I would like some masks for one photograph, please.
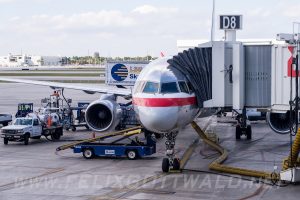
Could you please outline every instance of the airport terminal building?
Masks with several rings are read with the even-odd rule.
[[[59,56],[37,56],[22,54],[24,55],[16,55],[10,54],[6,56],[0,56],[0,67],[14,67],[33,66],[61,66],[63,62],[62,63],[63,58]]]

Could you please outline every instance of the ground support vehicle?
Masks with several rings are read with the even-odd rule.
[[[98,137],[75,142],[73,143],[64,145],[57,148],[56,151],[59,151],[71,148],[74,153],[81,153],[86,159],[90,159],[96,156],[109,157],[120,157],[127,156],[127,158],[131,160],[156,153],[156,143],[155,139],[151,133],[145,133],[145,141],[140,141],[136,136],[141,133],[141,126],[138,126],[127,129],[123,130],[105,134]],[[105,142],[106,139],[112,138],[117,136],[121,136],[114,140],[115,141]],[[125,140],[128,141],[130,142],[125,142]],[[133,135],[135,137],[132,139]]]
[[[30,138],[35,139],[40,139],[42,135],[43,136],[50,140],[59,140],[60,138],[63,134],[63,128],[62,126],[57,124],[55,125],[48,125],[40,120],[37,115],[33,115],[29,116],[20,118],[16,118],[13,123],[13,124],[2,128],[1,131],[1,136],[3,139],[5,145],[7,145],[9,141],[24,142],[25,146],[29,144],[29,140]]]
[[[138,140],[134,139],[130,139],[131,142],[127,143],[126,142],[120,143],[113,142],[107,143],[100,142],[84,143],[74,146],[73,151],[75,153],[82,153],[83,157],[87,159],[90,159],[96,156],[107,157],[122,157],[126,156],[128,159],[132,160],[149,155],[155,154],[156,150],[156,144],[153,138],[149,135],[150,136],[146,136],[146,142],[142,142]],[[123,140],[127,139],[131,136],[126,136],[121,139]],[[118,138],[118,142],[120,141]]]
[[[12,121],[12,115],[8,114],[0,114],[0,124],[4,125],[2,126],[7,126],[9,123],[10,122]]]
[[[85,110],[89,104],[89,103],[78,102],[78,107],[71,107],[69,108],[70,112],[67,113],[69,114],[64,115],[63,120],[64,126],[66,130],[68,130],[70,129],[75,132],[78,126],[79,127],[84,127],[87,129],[89,129],[89,127],[86,122],[85,119]],[[75,112],[76,114],[76,115],[74,114]]]

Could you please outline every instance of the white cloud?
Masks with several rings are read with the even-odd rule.
[[[8,19],[4,25],[0,28],[2,31],[9,32],[13,32],[17,34],[31,35],[36,34],[52,35],[65,33],[72,34],[84,34],[88,35],[97,33],[99,38],[99,33],[101,33],[103,38],[110,38],[111,36],[110,31],[120,29],[122,29],[134,26],[136,24],[136,20],[132,17],[119,11],[109,11],[103,10],[98,12],[87,12],[79,13],[71,15],[48,15],[44,14],[40,15],[33,15],[29,17],[23,17],[22,19],[18,16],[14,16]]]
[[[20,17],[19,16],[15,16],[11,18],[10,17],[9,21],[16,21],[20,20]]]
[[[178,8],[172,7],[157,7],[150,5],[144,5],[137,7],[131,11],[133,12],[141,14],[145,14],[162,13],[176,13],[178,10]]]
[[[272,13],[272,12],[268,10],[266,11],[261,15],[264,17],[269,17]]]
[[[81,55],[86,53],[86,49],[94,49],[105,54],[114,55],[141,55],[150,52],[159,52],[163,49],[172,47],[174,52],[177,38],[185,38],[187,34],[191,38],[208,35],[202,32],[202,28],[206,30],[205,22],[210,18],[203,14],[197,11],[179,12],[178,8],[170,7],[157,7],[150,5],[133,8],[128,11],[114,10],[105,10],[82,12],[71,14],[50,14],[52,13],[39,14],[35,13],[28,16],[19,17],[13,15],[2,23],[0,27],[3,37],[8,39],[1,42],[1,46],[5,46],[9,49],[22,49],[31,53],[37,52],[52,55],[57,52],[68,55]],[[189,20],[191,18],[200,20]]]
[[[107,11],[103,10],[98,12],[88,12],[70,15],[71,16],[61,15],[56,15],[52,16],[44,15],[36,15],[31,17],[31,20],[28,21],[30,25],[37,25],[43,27],[47,26],[48,28],[61,29],[61,30],[66,29],[77,29],[92,28],[115,27],[127,27],[131,26],[135,24],[135,20],[132,18],[125,15],[119,11]]]
[[[261,7],[258,7],[258,8],[251,10],[247,12],[247,16],[256,17],[268,17],[273,13],[269,10],[267,10]]]
[[[0,0],[0,4],[3,3],[11,3],[15,1],[16,0]]]
[[[288,17],[300,17],[300,5],[293,5],[295,6],[290,6],[285,8],[283,14]]]
[[[133,10],[133,12],[136,12],[141,14],[145,14],[154,13],[158,12],[158,9],[156,7],[149,5],[145,5],[138,7]]]

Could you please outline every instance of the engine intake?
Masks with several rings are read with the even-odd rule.
[[[272,113],[268,112],[266,116],[267,120],[268,123],[272,130],[276,132],[276,133],[283,134],[287,134],[290,132],[290,128],[291,120],[290,111],[285,112],[287,113]],[[293,119],[292,118],[293,122],[295,118],[293,117],[292,117]]]
[[[112,130],[119,124],[121,117],[122,112],[120,106],[115,101],[111,100],[96,100],[89,105],[86,110],[85,116],[87,125],[93,130],[96,131],[101,132],[105,131]]]

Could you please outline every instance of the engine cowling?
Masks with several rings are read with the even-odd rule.
[[[115,128],[119,123],[122,116],[122,111],[119,104],[116,101],[108,99],[101,100],[101,99],[93,102],[87,107],[85,115],[86,122],[87,124],[92,130],[100,132],[111,130],[114,130]]]
[[[282,134],[288,134],[290,131],[290,127],[291,119],[290,112],[288,111],[285,113],[274,113],[268,112],[266,116],[267,121],[271,129],[277,133]]]

